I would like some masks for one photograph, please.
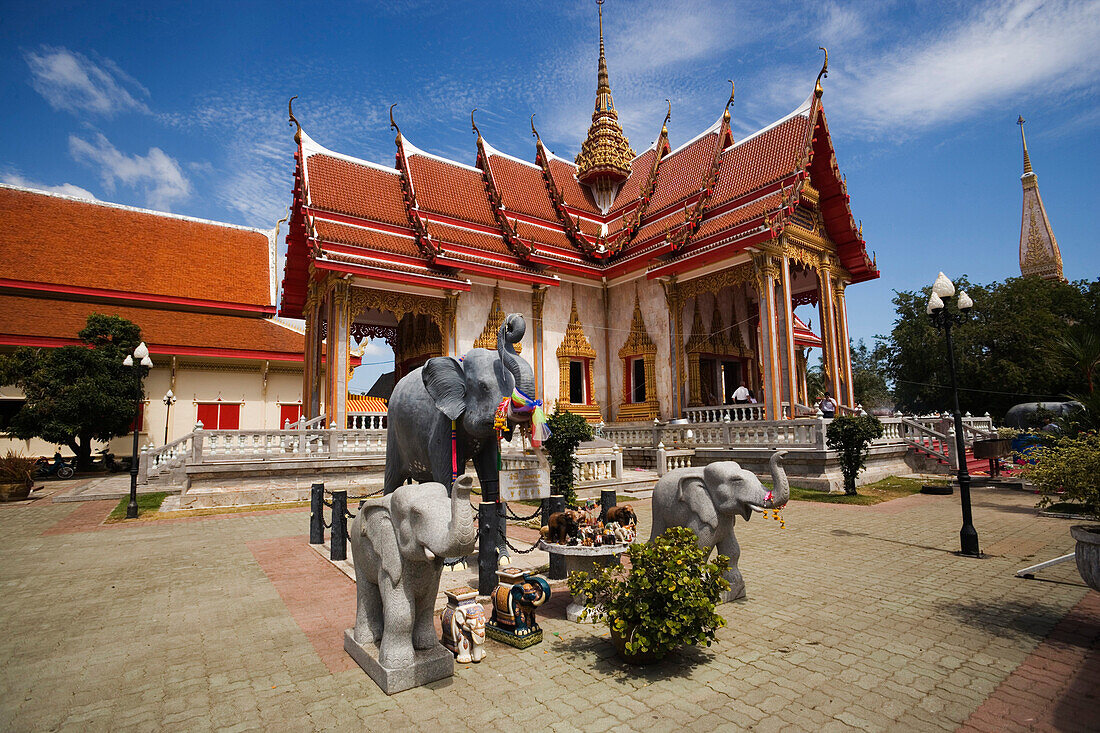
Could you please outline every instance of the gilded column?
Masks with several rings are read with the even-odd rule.
[[[835,309],[833,299],[833,283],[831,269],[827,259],[823,259],[818,269],[819,287],[819,300],[822,334],[824,342],[824,358],[828,389],[838,401],[843,402],[840,387],[840,369],[838,355],[837,333],[835,327]]]
[[[836,318],[839,329],[839,346],[841,353],[840,362],[844,372],[844,382],[847,398],[847,403],[851,406],[855,407],[854,386],[851,361],[851,349],[847,323],[845,294],[846,284],[838,279],[834,285],[834,301],[836,305]]]
[[[307,287],[307,295],[303,315],[305,322],[305,331],[303,361],[302,414],[308,420],[316,416],[319,408],[318,401],[315,396],[318,377],[321,320],[317,303],[317,293],[312,280]]]
[[[349,362],[348,342],[349,332],[349,286],[347,281],[340,279],[335,282],[330,293],[330,315],[328,333],[328,359],[330,366],[328,380],[330,388],[326,419],[330,426],[334,421],[338,428],[346,428],[347,377]]]
[[[782,287],[783,341],[783,354],[787,369],[787,386],[790,404],[791,404],[789,417],[794,417],[796,413],[794,405],[798,400],[797,369],[793,331],[792,289],[790,279],[790,263],[787,255],[783,254],[780,260],[780,278]]]
[[[766,419],[771,420],[781,419],[781,405],[779,365],[780,352],[776,323],[775,281],[779,274],[778,270],[770,254],[761,252],[753,255],[753,261],[760,301],[761,346],[760,353],[763,372],[765,398],[764,402],[767,412]]]
[[[459,295],[458,291],[447,291],[444,298],[442,319],[443,351],[444,355],[457,356],[457,326],[456,322],[457,306]]]
[[[531,297],[532,319],[532,346],[533,364],[535,379],[536,399],[543,399],[544,385],[544,365],[543,310],[545,298],[548,287],[533,284]]]
[[[683,385],[682,356],[683,341],[682,330],[682,302],[675,274],[662,283],[669,313],[670,331],[670,373],[672,381],[671,390],[671,405],[670,418],[679,417],[682,413],[682,398],[681,394]]]

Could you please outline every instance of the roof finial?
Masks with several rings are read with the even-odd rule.
[[[274,237],[276,241],[278,240],[279,232],[281,224],[285,222],[289,219],[290,213],[290,206],[288,205],[286,210],[286,214],[282,218],[278,220],[275,228],[275,232]]]
[[[600,50],[599,53],[599,68],[598,87],[597,94],[610,92],[609,79],[606,65],[604,43],[602,27],[602,6],[605,0],[596,0],[598,6]]]
[[[1026,121],[1021,115],[1016,122],[1020,126],[1023,149],[1024,175],[1033,174],[1033,170],[1031,165],[1023,127]]]
[[[723,115],[723,119],[727,124],[730,120],[730,107],[732,107],[734,103],[735,93],[735,85],[732,79],[728,80],[731,85],[731,93],[725,107]]]
[[[471,121],[472,131],[476,134],[479,139],[482,137],[480,132],[474,120],[474,114],[477,110],[477,108],[473,108],[471,112]]]
[[[399,137],[401,134],[399,127],[395,121],[393,114],[393,110],[397,105],[397,103],[392,103],[389,109],[390,125],[391,129],[396,130]]]
[[[288,104],[289,124],[295,127],[296,131],[294,136],[295,142],[300,144],[301,140],[301,127],[293,112],[292,105],[293,101],[299,97],[295,95],[289,99]]]
[[[815,85],[815,94],[819,99],[823,94],[823,88],[821,84],[821,79],[828,76],[828,53],[826,47],[820,47],[818,48],[824,52],[824,60],[823,65],[818,75]]]
[[[668,133],[667,126],[670,120],[671,114],[671,105],[670,100],[666,98],[666,102],[668,105],[668,110],[665,118],[663,124],[662,130],[662,134],[667,135]]]
[[[534,125],[534,119],[535,115],[534,112],[531,116],[530,121],[532,133],[536,140],[538,144],[542,144],[540,137]]]

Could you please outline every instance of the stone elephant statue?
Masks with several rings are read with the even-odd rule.
[[[445,556],[463,556],[473,551],[477,534],[470,502],[471,477],[463,476],[454,482],[451,492],[442,482],[411,485],[376,502],[364,504],[351,524],[349,533],[356,579],[357,609],[353,638],[360,645],[379,644],[379,665],[389,669],[401,669],[414,663],[414,649],[428,649],[439,643],[433,624],[434,606]]]
[[[653,525],[650,540],[661,535],[670,527],[687,527],[696,533],[701,548],[709,549],[717,548],[719,553],[729,557],[729,567],[723,577],[730,583],[730,590],[723,594],[723,601],[734,600],[745,596],[745,584],[738,567],[740,548],[734,533],[734,525],[737,514],[748,520],[753,511],[782,507],[789,498],[789,486],[786,474],[779,462],[785,451],[774,451],[769,464],[774,486],[773,492],[766,490],[756,476],[732,461],[711,463],[704,467],[681,468],[669,472],[658,480],[652,496]]]
[[[495,414],[498,407],[516,388],[532,399],[536,392],[532,367],[517,355],[513,345],[522,339],[526,324],[521,314],[509,314],[498,331],[496,352],[480,348],[469,350],[461,361],[451,357],[435,357],[403,377],[396,385],[389,400],[384,493],[392,493],[407,480],[449,483],[454,469],[461,475],[468,459],[472,460],[481,486],[491,492],[499,485],[496,445]],[[531,414],[515,413],[509,403],[505,437],[510,438],[513,427],[530,421]],[[452,451],[452,420],[455,426],[455,452]]]
[[[1026,430],[1043,427],[1032,424],[1032,417],[1041,409],[1050,412],[1059,417],[1067,415],[1079,409],[1083,409],[1083,405],[1077,401],[1060,401],[1058,402],[1033,402],[1017,404],[1007,411],[1004,420],[1006,426],[1018,429]]]

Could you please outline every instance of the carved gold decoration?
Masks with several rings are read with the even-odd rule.
[[[1035,205],[1033,202],[1029,208],[1030,219],[1026,249],[1021,262],[1021,273],[1025,276],[1036,276],[1049,279],[1063,279],[1063,264],[1052,232],[1048,231],[1044,232],[1044,224],[1039,222]],[[1044,234],[1049,235],[1050,241],[1054,248],[1053,252],[1048,248]]]
[[[569,411],[584,417],[590,422],[598,422],[601,418],[600,406],[594,395],[594,365],[596,353],[585,334],[579,316],[574,292],[572,300],[570,316],[564,337],[556,352],[559,363],[559,397],[556,408]],[[582,360],[585,383],[585,392],[588,402],[584,403],[570,403],[569,384],[570,361],[574,359]]]
[[[481,334],[473,344],[474,348],[484,348],[492,350],[497,349],[497,338],[498,332],[505,319],[506,314],[502,310],[500,298],[499,285],[494,285],[493,298],[485,326]],[[521,353],[523,345],[517,342],[514,346],[516,353]]]
[[[694,297],[702,293],[716,293],[724,287],[734,287],[745,284],[750,284],[754,282],[753,265],[748,262],[716,272],[707,274],[702,276],[679,284],[679,291],[682,298]]]
[[[356,287],[351,293],[351,311],[354,316],[369,308],[393,313],[398,322],[408,313],[427,315],[439,323],[444,314],[444,300],[440,299],[392,291],[383,291]]]
[[[585,358],[592,359],[596,358],[596,353],[585,334],[579,316],[574,293],[571,305],[571,311],[564,338],[561,344],[556,351],[556,357],[561,358]]]
[[[636,288],[632,321],[629,335],[618,353],[623,362],[623,399],[617,413],[617,420],[622,421],[651,420],[657,417],[660,411],[656,388],[655,367],[656,346],[648,334],[640,306],[639,296]],[[632,361],[638,358],[643,358],[646,400],[642,402],[632,402],[631,383],[633,379]]]
[[[647,332],[641,310],[639,297],[636,290],[632,320],[629,334],[619,353],[620,358],[657,353],[657,348]]]

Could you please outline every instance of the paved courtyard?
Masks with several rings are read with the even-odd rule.
[[[1015,569],[1072,551],[1067,521],[1036,517],[1033,494],[977,488],[974,513],[986,560],[955,557],[960,521],[957,497],[914,496],[867,508],[793,502],[784,512],[786,528],[759,518],[738,525],[749,598],[719,608],[728,621],[713,647],[677,653],[657,667],[633,668],[616,661],[603,628],[565,622],[562,593],[541,618],[547,641],[522,652],[492,642],[481,665],[458,665],[452,679],[387,698],[342,652],[341,631],[354,621],[354,584],[307,546],[308,510],[298,509],[102,526],[113,502],[49,503],[49,499],[0,507],[0,612],[6,632],[0,637],[0,729],[5,730],[446,730],[940,730],[1098,730],[1100,726],[1100,595],[1085,588],[1071,563],[1051,568],[1034,581],[1013,578]],[[640,503],[641,522],[648,526],[648,505]]]

